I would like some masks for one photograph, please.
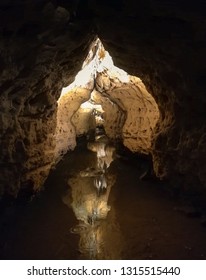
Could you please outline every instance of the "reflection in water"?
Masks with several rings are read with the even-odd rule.
[[[97,189],[98,193],[98,195],[102,194],[100,193],[107,189],[107,182],[105,174],[102,174],[98,176],[94,179],[94,185]]]
[[[88,144],[88,149],[93,151],[97,154],[95,167],[89,167],[70,178],[68,182],[71,188],[72,198],[72,203],[69,203],[69,197],[65,196],[63,200],[67,204],[71,205],[72,208],[76,217],[79,222],[78,225],[71,229],[71,232],[80,235],[79,250],[83,259],[120,259],[121,247],[121,237],[118,225],[115,220],[115,212],[108,204],[109,195],[112,187],[115,182],[115,175],[109,174],[108,169],[113,159],[114,147],[108,144],[106,137],[105,137],[100,137],[94,142]]]

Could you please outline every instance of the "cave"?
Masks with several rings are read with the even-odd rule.
[[[206,28],[205,19],[206,3],[202,0],[191,3],[187,1],[134,0],[108,1],[86,0],[15,0],[3,0],[0,4],[1,25],[0,80],[0,166],[0,259],[206,259],[206,207],[206,125],[205,118],[206,98],[205,68]]]

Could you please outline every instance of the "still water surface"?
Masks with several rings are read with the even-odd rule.
[[[6,207],[0,214],[0,259],[206,259],[206,231],[198,218],[190,218],[177,210],[181,202],[177,201],[165,190],[165,186],[157,182],[142,181],[138,178],[146,168],[146,162],[141,159],[137,159],[133,157],[116,157],[114,147],[107,143],[107,139],[100,139],[96,142],[80,143],[73,152],[69,152],[51,173],[45,185],[45,190],[28,203],[19,202]]]

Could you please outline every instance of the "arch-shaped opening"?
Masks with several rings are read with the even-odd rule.
[[[110,55],[105,49],[98,37],[92,44],[88,56],[84,62],[81,70],[77,75],[73,83],[67,87],[62,89],[62,92],[58,101],[56,134],[56,159],[60,156],[76,146],[76,137],[89,133],[101,124],[104,129],[107,136],[114,141],[121,141],[123,145],[133,152],[137,152],[147,154],[150,152],[153,134],[159,117],[159,111],[155,100],[147,90],[140,78],[132,76],[115,66]],[[101,109],[97,108],[101,105]]]
[[[119,244],[115,243],[118,229],[113,209],[118,209],[120,227],[129,246],[125,246],[123,257],[152,258],[204,258],[206,245],[204,227],[201,233],[199,222],[205,223],[205,208],[203,199],[206,185],[206,169],[205,158],[206,154],[205,97],[205,5],[190,4],[185,1],[133,1],[61,0],[27,1],[17,0],[15,1],[1,1],[0,6],[2,34],[1,38],[0,71],[1,76],[0,113],[0,197],[12,196],[12,206],[15,197],[30,199],[35,192],[45,187],[44,191],[32,201],[30,206],[12,208],[5,206],[5,218],[0,221],[4,241],[0,240],[1,255],[12,258],[16,257],[36,259],[37,255],[46,259],[66,257],[73,245],[71,239],[69,251],[66,243],[58,243],[59,237],[68,236],[68,229],[74,226],[74,218],[68,219],[68,208],[59,203],[69,183],[73,194],[73,209],[80,220],[87,223],[91,238],[86,240],[85,228],[80,228],[82,236],[81,244],[89,248],[88,240],[94,245],[100,236],[100,228],[97,220],[107,216],[108,227],[103,227],[106,239],[113,232],[113,238],[107,245],[112,250],[111,243],[115,245],[115,250],[121,250]],[[87,153],[103,169],[101,157],[105,156],[104,145],[89,145],[90,150],[83,149],[84,145],[79,145],[74,151],[68,153],[55,170],[51,170],[64,153],[75,148],[77,137],[85,134],[89,137],[96,126],[103,127],[107,135],[114,141],[120,141],[133,152],[152,153],[154,172],[159,179],[168,179],[160,184],[159,180],[142,181],[142,176],[148,168],[148,163],[141,157],[136,161],[119,153],[108,169],[88,178],[87,165],[81,159],[80,154]],[[114,64],[127,71],[117,70],[111,62],[111,68],[101,66],[106,55],[100,42],[94,41],[95,33],[99,35],[104,45],[114,60]],[[166,196],[164,190],[168,188],[172,198],[181,196],[185,199],[185,193],[189,190],[189,208],[176,207],[177,200]],[[157,102],[160,114],[157,126],[152,126],[157,118],[153,118],[155,103],[149,104],[151,95],[143,94],[144,88],[141,79]],[[79,74],[80,82],[75,78],[76,86],[65,90],[59,100],[61,89],[72,82],[91,46],[91,50]],[[118,169],[118,183],[113,185],[108,173]],[[76,163],[78,176],[76,182],[66,179],[73,177],[72,168]],[[113,146],[107,145],[109,157],[106,163],[110,164]],[[33,224],[27,231],[23,220],[23,216]],[[78,195],[79,190],[90,199],[88,204]],[[96,192],[98,188],[104,188],[100,199]],[[71,197],[65,197],[65,203],[71,207]],[[188,216],[202,218],[190,222]],[[114,192],[117,208],[112,206]],[[65,248],[64,252],[57,255],[60,248]],[[197,195],[201,194],[200,204]],[[85,182],[92,183],[84,187]],[[20,235],[24,242],[19,242]],[[36,204],[39,198],[42,203]],[[187,216],[185,221],[182,212]],[[31,244],[35,247],[32,253]],[[90,197],[91,191],[96,193]],[[16,230],[20,221],[19,231]],[[122,209],[117,207],[122,203]],[[131,172],[135,177],[130,178]],[[139,76],[141,80],[132,76]],[[172,242],[173,246],[167,246]]]

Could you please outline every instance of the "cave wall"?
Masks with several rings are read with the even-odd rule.
[[[103,94],[107,96],[112,102],[118,106],[125,116],[124,122],[121,128],[121,136],[123,143],[130,151],[142,153],[149,154],[151,150],[151,145],[155,127],[157,122],[159,118],[159,112],[158,107],[154,99],[147,91],[144,85],[140,79],[136,77],[128,75],[125,76],[121,82],[122,76],[123,75],[127,74],[123,72],[118,78],[118,73],[115,72],[116,68],[114,65],[114,69],[109,69],[103,73],[98,73],[96,80],[96,86],[99,91]],[[111,124],[112,119],[108,120]]]
[[[73,125],[75,128],[75,133],[74,138],[76,143],[76,137],[80,137],[84,135],[86,135],[95,130],[96,125],[95,120],[93,116],[93,109],[89,108],[88,109],[82,108],[80,107],[74,114],[71,119],[71,121]]]
[[[206,186],[206,166],[205,161],[206,151],[205,132],[206,134],[205,114],[206,102],[205,87],[206,89],[205,78],[206,25],[205,21],[206,5],[205,1],[190,2],[186,1],[139,1],[115,1],[111,6],[108,0],[104,4],[97,1],[90,1],[99,35],[105,47],[110,53],[116,65],[131,74],[140,77],[150,93],[154,96],[160,111],[160,118],[154,136],[152,147],[152,153],[155,172],[160,178],[169,178],[173,181],[173,185],[186,189],[201,186]]]
[[[87,88],[75,87],[68,92],[61,96],[58,102],[57,117],[57,121],[55,135],[55,143],[56,141],[55,150],[55,161],[59,161],[62,155],[63,155],[69,150],[73,150],[76,145],[76,136],[78,135],[78,131],[76,131],[76,128],[72,120],[73,115],[77,112],[81,104],[88,100],[91,94],[91,89]],[[81,122],[83,122],[83,118],[81,118]]]
[[[0,115],[0,194],[6,192],[15,195],[19,189],[28,186],[35,188],[42,184],[49,171],[52,162],[54,146],[53,141],[55,133],[57,103],[62,87],[67,85],[73,80],[88,52],[89,47],[97,33],[113,58],[116,65],[131,74],[140,77],[146,86],[147,90],[154,96],[160,111],[160,118],[154,134],[151,152],[153,157],[155,173],[161,178],[171,178],[177,184],[186,189],[190,187],[206,186],[206,134],[205,115],[206,101],[205,88],[206,42],[205,1],[198,0],[194,3],[183,0],[177,1],[140,0],[102,1],[93,0],[83,1],[38,1],[27,0],[7,1],[2,0],[0,4],[1,33],[0,48],[0,102],[1,106]],[[33,182],[36,175],[38,183]]]
[[[62,87],[71,83],[75,75],[79,71],[86,56],[90,45],[94,38],[90,23],[81,18],[72,23],[73,6],[71,12],[60,6],[54,1],[18,1],[0,1],[1,34],[0,47],[0,107],[0,151],[0,194],[6,193],[16,195],[20,189],[28,188],[37,189],[42,185],[51,167],[54,157],[54,138],[56,123],[56,102],[61,92]]]

